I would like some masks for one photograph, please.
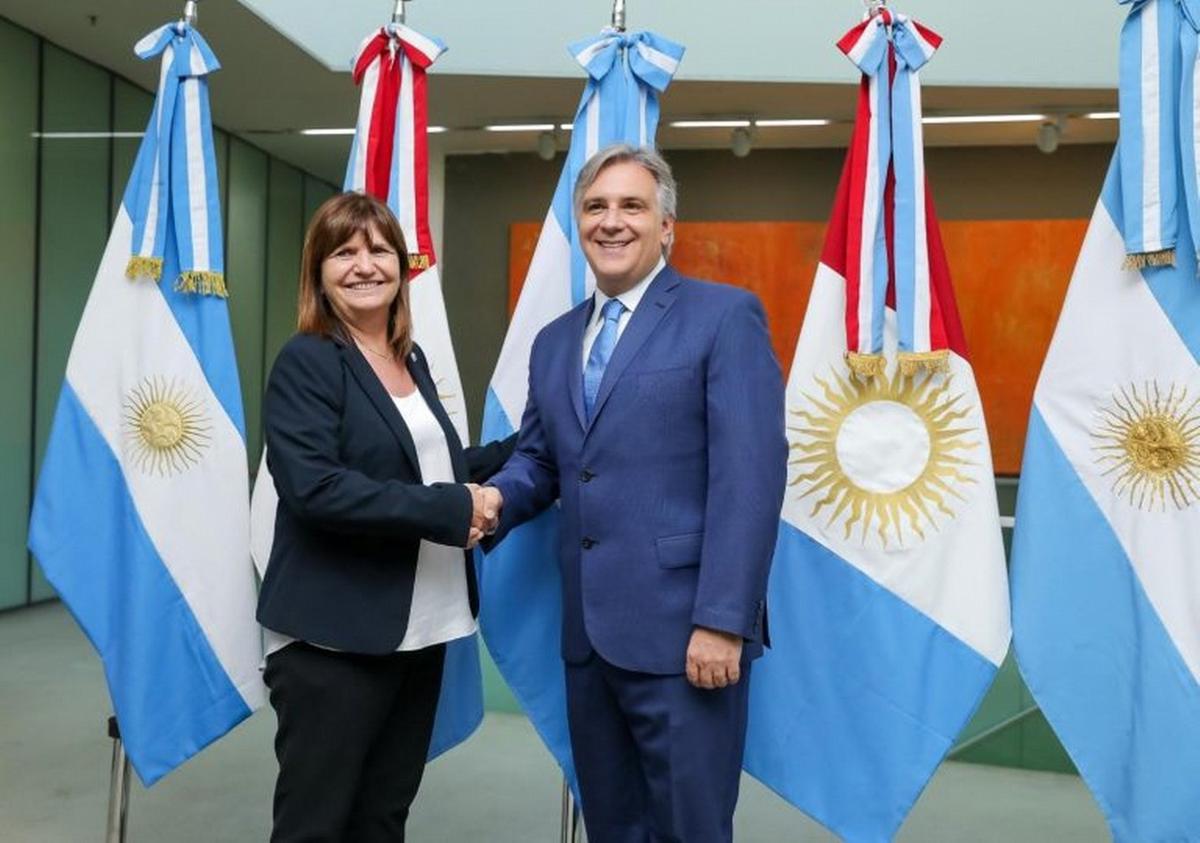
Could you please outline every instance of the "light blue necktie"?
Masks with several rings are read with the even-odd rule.
[[[603,324],[593,343],[585,366],[583,379],[584,405],[587,418],[591,419],[593,406],[597,396],[604,372],[617,342],[619,318],[626,308],[619,300],[614,298],[605,303],[602,309]]]

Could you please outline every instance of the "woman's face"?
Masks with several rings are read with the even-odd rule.
[[[386,313],[400,290],[400,266],[398,253],[388,242],[376,226],[371,224],[369,238],[361,232],[356,232],[350,239],[336,247],[321,265],[321,288],[337,315],[345,322],[356,323]]]

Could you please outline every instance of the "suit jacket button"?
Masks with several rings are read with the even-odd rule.
[[[580,481],[583,483],[588,483],[595,477],[594,473],[587,469],[583,469],[580,473]]]
[[[592,548],[597,542],[593,539],[589,537],[584,537],[581,542],[582,548],[586,550]]]

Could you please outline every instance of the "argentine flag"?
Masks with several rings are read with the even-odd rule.
[[[1121,139],[1090,225],[1036,389],[1019,488],[1012,566],[1014,642],[1020,669],[1035,699],[1101,806],[1116,841],[1200,841],[1200,366],[1200,286],[1196,257],[1195,152],[1195,23],[1179,12],[1192,4],[1154,1],[1134,3],[1122,38]]]
[[[571,45],[570,53],[589,76],[575,119],[569,151],[487,394],[483,425],[483,440],[504,439],[517,429],[526,404],[529,358],[534,338],[542,327],[591,295],[595,282],[583,255],[574,218],[572,195],[578,173],[593,154],[611,144],[653,145],[659,117],[659,98],[678,68],[684,48],[650,32],[626,33],[606,29],[597,37]],[[558,560],[558,512],[556,506],[514,531],[491,554],[480,554],[481,628],[491,655],[518,701],[573,786],[575,778],[566,719],[564,670],[560,655],[561,629],[561,579]]]
[[[355,83],[361,87],[359,112],[343,190],[365,192],[385,201],[400,223],[409,255],[409,306],[413,322],[413,337],[426,356],[441,400],[462,442],[469,442],[464,395],[450,333],[429,218],[427,104],[427,70],[447,49],[443,43],[395,22],[368,35],[359,46],[351,65]],[[473,635],[447,643],[441,691],[428,757],[433,759],[467,739],[483,720],[482,677],[477,636]],[[256,568],[265,575],[273,540],[278,495],[263,452],[252,500],[252,547]]]
[[[256,591],[249,551],[248,477],[243,411],[225,293],[219,205],[206,76],[220,66],[199,33],[183,24],[167,24],[140,41],[134,49],[143,60],[162,55],[160,86],[149,124],[73,343],[36,494],[30,528],[30,549],[100,655],[126,750],[141,780],[149,786],[236,725],[263,702],[260,630],[254,618]]]
[[[849,842],[890,840],[986,692],[1008,650],[1010,631],[1005,563],[987,429],[924,171],[918,70],[942,41],[935,33],[888,9],[852,30],[839,46],[863,71],[857,121],[786,388],[791,468],[767,595],[771,645],[752,672],[745,770]]]

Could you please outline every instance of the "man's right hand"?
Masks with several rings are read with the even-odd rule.
[[[475,547],[482,538],[495,532],[498,526],[503,499],[499,490],[493,487],[481,487],[476,484],[466,484],[472,496],[473,510],[467,545],[468,549]]]

